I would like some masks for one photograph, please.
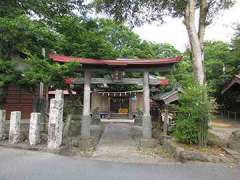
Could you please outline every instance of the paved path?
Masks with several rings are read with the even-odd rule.
[[[219,164],[194,163],[188,164],[172,163],[155,165],[149,164],[120,163],[112,162],[99,161],[81,158],[74,158],[39,152],[8,149],[0,148],[0,180],[99,180],[151,180],[205,180],[239,180],[240,176],[240,167],[234,167],[234,168]]]
[[[135,140],[134,140],[133,136],[139,134],[138,129],[134,128],[131,124],[125,123],[111,123],[107,124],[104,130],[103,134],[97,147],[96,151],[93,156],[93,159],[109,161],[129,162],[146,163],[159,163],[168,162],[169,160],[162,158],[158,156],[152,156],[145,154],[144,154],[138,150],[138,145],[139,143]]]

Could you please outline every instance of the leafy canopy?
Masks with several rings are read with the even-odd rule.
[[[112,18],[121,22],[127,22],[133,25],[140,25],[146,22],[152,22],[156,21],[159,22],[163,22],[166,16],[179,17],[183,17],[184,15],[187,3],[187,0],[123,0],[119,1],[111,0],[95,0],[91,5],[99,12],[104,12]],[[207,24],[209,24],[218,11],[229,7],[234,4],[234,0],[207,0]],[[200,8],[199,7],[200,0],[197,0],[196,8]]]

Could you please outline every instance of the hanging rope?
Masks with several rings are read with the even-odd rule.
[[[124,96],[129,95],[136,95],[137,93],[141,93],[144,91],[142,90],[137,90],[133,91],[129,91],[117,92],[108,92],[96,91],[92,91],[92,93],[99,94],[103,95],[103,97],[106,93],[108,97],[109,96],[113,95],[115,97],[116,96],[120,96],[121,98],[122,95],[126,95]]]

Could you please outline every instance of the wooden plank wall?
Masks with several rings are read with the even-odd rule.
[[[13,85],[12,85],[8,87],[8,92],[5,103],[4,108],[6,110],[7,114],[7,119],[10,119],[10,112],[13,111],[21,111],[22,113],[22,119],[29,119],[30,117],[30,115],[33,110],[33,101],[34,97],[33,94],[30,93],[25,90],[19,88]]]

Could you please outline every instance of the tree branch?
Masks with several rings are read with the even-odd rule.
[[[206,23],[207,13],[208,9],[207,4],[207,0],[200,0],[200,12],[199,23],[198,36],[201,46],[202,51],[203,49],[204,37],[205,33]]]

